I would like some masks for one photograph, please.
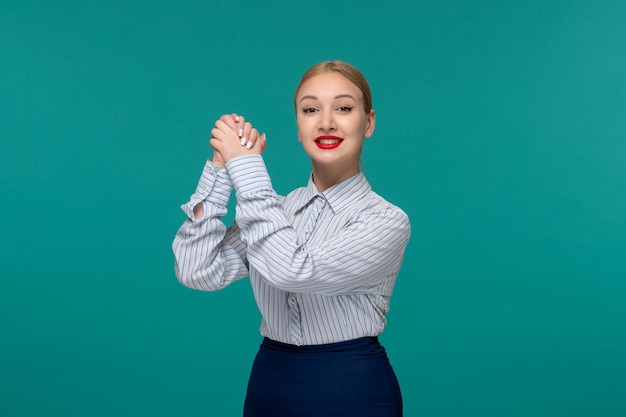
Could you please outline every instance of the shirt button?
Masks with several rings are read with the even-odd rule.
[[[299,340],[297,340],[295,344],[297,345],[295,346],[299,346],[299,347],[303,345],[303,342]]]

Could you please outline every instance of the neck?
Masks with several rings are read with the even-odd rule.
[[[360,172],[359,166],[357,165],[353,168],[348,170],[343,167],[333,169],[333,168],[326,166],[320,166],[314,163],[313,166],[313,180],[319,192],[324,192],[329,188],[344,181]]]

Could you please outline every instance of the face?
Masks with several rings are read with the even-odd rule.
[[[375,117],[373,110],[366,114],[364,110],[362,94],[358,87],[339,73],[331,72],[316,75],[301,85],[296,97],[296,107],[298,131],[298,137],[307,153],[312,160],[314,170],[324,170],[343,171],[350,176],[359,172],[360,158],[364,137],[370,137],[374,131]]]

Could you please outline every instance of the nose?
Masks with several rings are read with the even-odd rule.
[[[334,116],[332,111],[322,110],[320,116],[319,127],[320,131],[327,132],[335,130],[336,125],[335,124]]]

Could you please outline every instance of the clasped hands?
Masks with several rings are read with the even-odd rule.
[[[252,154],[260,154],[266,149],[266,134],[260,135],[256,128],[253,128],[251,122],[246,122],[244,117],[233,114],[227,114],[222,116],[215,122],[215,126],[211,131],[211,138],[209,142],[210,146],[214,149],[213,164],[217,166],[223,166],[230,160],[240,156]]]

